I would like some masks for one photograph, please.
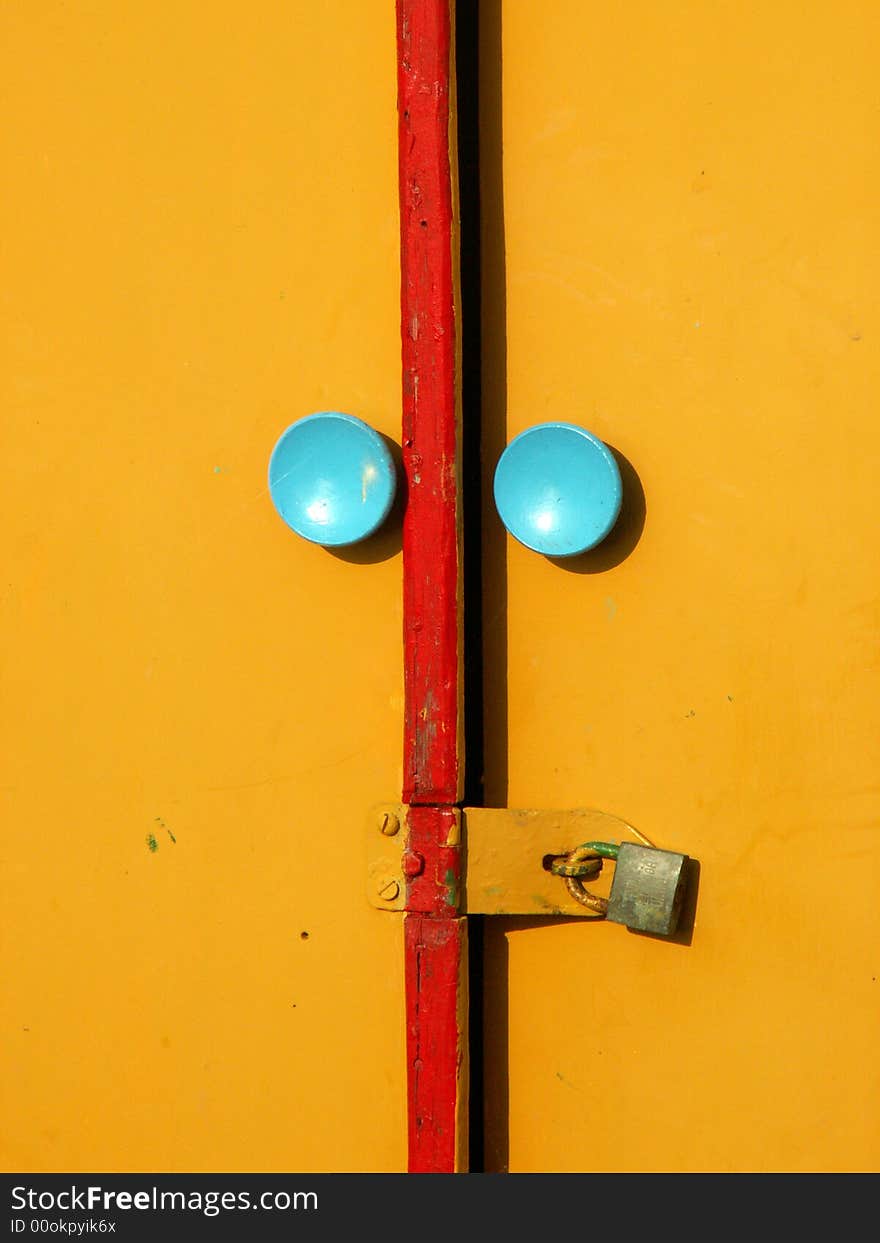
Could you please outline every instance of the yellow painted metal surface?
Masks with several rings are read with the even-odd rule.
[[[407,805],[388,803],[371,809],[365,820],[365,896],[368,902],[378,910],[403,912],[406,908],[406,878],[403,868],[403,857],[408,841],[406,819]]]
[[[342,408],[395,435],[400,416],[394,5],[300,5],[167,2],[75,5],[19,0],[4,6],[3,404],[2,755],[2,1165],[9,1170],[396,1170],[406,1165],[402,925],[364,902],[361,860],[365,809],[401,788],[400,567],[397,526],[357,556],[336,556],[298,540],[275,514],[265,488],[268,453],[285,425],[312,410]]]
[[[594,913],[570,895],[563,878],[552,873],[547,865],[555,858],[559,859],[589,841],[639,843],[639,837],[621,818],[593,809],[571,809],[551,811],[530,809],[465,808],[466,838],[463,909],[473,915],[550,914],[591,919]],[[584,882],[595,894],[607,898],[613,876],[613,867]]]
[[[880,315],[876,225],[880,183],[876,125],[880,95],[880,14],[873,3],[641,3],[623,6],[560,0],[539,20],[526,0],[483,5],[484,376],[489,470],[504,439],[543,419],[582,422],[630,459],[644,492],[644,523],[632,498],[621,534],[575,565],[554,564],[499,536],[497,518],[487,512],[488,802],[517,806],[599,806],[627,818],[660,845],[688,852],[703,864],[691,945],[634,935],[613,924],[490,921],[486,962],[488,1163],[517,1170],[868,1170],[880,1161],[878,862],[880,701],[877,488]]]

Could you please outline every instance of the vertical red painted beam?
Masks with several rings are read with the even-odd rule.
[[[408,490],[403,532],[404,668],[405,717],[403,802],[410,804],[407,867],[409,879],[405,927],[409,1143],[409,1169],[413,1172],[449,1172],[466,1168],[467,1097],[466,920],[458,918],[458,817],[454,810],[461,793],[461,588],[457,333],[455,297],[458,256],[454,213],[453,120],[452,101],[454,86],[452,0],[397,0],[399,151],[403,397],[403,458]]]
[[[409,912],[405,917],[409,1143],[409,1171],[415,1173],[452,1173],[467,1170],[467,1115],[466,1050],[462,1043],[466,1035],[467,983],[467,919],[432,918]]]
[[[405,752],[403,800],[407,803],[452,804],[459,799],[460,659],[459,595],[460,591],[456,393],[457,340],[454,301],[454,255],[453,188],[450,155],[450,94],[452,82],[452,29],[449,0],[398,0],[398,66],[399,166],[402,279],[403,412],[403,457],[408,489],[404,526]]]

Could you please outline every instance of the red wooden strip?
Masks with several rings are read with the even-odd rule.
[[[397,0],[402,359],[403,367],[403,458],[408,490],[403,532],[404,686],[404,760],[403,801],[408,804],[407,915],[405,920],[409,1141],[409,1167],[412,1172],[451,1172],[464,1166],[460,1153],[466,1113],[466,922],[452,917],[458,903],[459,857],[455,804],[460,797],[461,659],[459,488],[456,382],[457,335],[455,322],[453,200],[449,145],[452,38],[451,0]]]
[[[460,797],[459,745],[460,703],[459,525],[456,410],[456,329],[454,308],[452,186],[449,152],[451,65],[450,0],[397,0],[400,221],[401,225],[403,384],[403,458],[408,490],[403,528],[405,704],[403,801],[407,803],[452,804]]]
[[[465,919],[431,918],[412,913],[405,916],[409,1133],[409,1171],[416,1173],[449,1173],[466,1168],[466,1116],[461,1106],[460,1082],[467,1079],[465,1035],[467,938]]]
[[[449,917],[458,914],[461,882],[460,813],[456,808],[414,806],[409,809],[407,817],[407,847],[403,861],[407,884],[406,910]]]

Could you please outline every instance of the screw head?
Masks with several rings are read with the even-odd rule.
[[[399,895],[400,887],[397,881],[391,878],[384,877],[380,879],[377,885],[377,893],[380,899],[389,903],[395,901]]]
[[[407,877],[412,878],[419,876],[423,872],[425,865],[425,860],[423,856],[417,852],[411,851],[406,851],[403,856],[402,865],[404,873]]]
[[[399,832],[400,824],[398,816],[392,812],[385,812],[380,815],[379,827],[382,834],[386,836],[394,836]]]

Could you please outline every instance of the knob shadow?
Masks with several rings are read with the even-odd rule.
[[[620,516],[609,535],[597,546],[574,557],[547,557],[548,561],[566,571],[579,574],[594,574],[604,572],[617,566],[630,556],[640,541],[646,521],[646,499],[644,489],[638,474],[629,459],[613,445],[607,444],[617,462],[621,477],[622,489],[622,503]]]

